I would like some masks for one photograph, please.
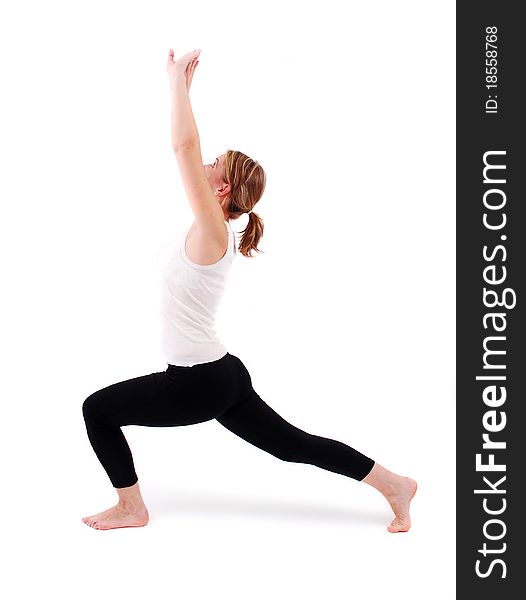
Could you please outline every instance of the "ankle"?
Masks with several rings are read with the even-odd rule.
[[[142,499],[143,498],[136,498],[132,499],[120,499],[117,505],[124,510],[131,513],[141,512],[147,509]]]
[[[391,498],[396,495],[399,491],[398,481],[391,479],[383,483],[382,489],[378,490],[387,498]]]
[[[386,497],[394,495],[398,489],[401,477],[390,471],[376,462],[371,472],[361,481],[375,488]]]

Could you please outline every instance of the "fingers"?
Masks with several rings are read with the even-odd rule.
[[[187,70],[190,75],[193,75],[194,72],[196,67],[199,62],[197,59],[192,59],[189,63],[187,67]]]
[[[188,90],[190,87],[192,82],[195,69],[198,63],[198,61],[197,60],[193,60],[188,66],[187,80],[187,84]]]
[[[185,56],[185,59],[187,59],[189,64],[192,64],[198,59],[200,51],[194,51]]]
[[[178,60],[183,60],[185,59],[189,61],[195,58],[198,58],[202,50],[198,49],[191,52],[190,52],[183,56]],[[174,60],[174,51],[173,49],[169,49],[169,59]]]
[[[198,58],[200,54],[201,50],[195,50],[183,56],[180,60],[189,62]]]
[[[195,68],[195,60],[191,60],[188,64],[186,68],[186,72],[188,76],[190,76],[192,75]]]
[[[199,61],[198,60],[201,52],[200,48],[184,55],[176,60],[174,56],[174,50],[169,48],[168,59],[168,65],[176,63],[184,68],[188,75],[190,72],[190,70],[194,70]]]

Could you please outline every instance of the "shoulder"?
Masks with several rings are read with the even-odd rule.
[[[230,227],[222,218],[219,222],[209,222],[203,223],[196,220],[189,229],[186,238],[186,254],[191,261],[201,265],[211,265],[221,259],[228,249]]]

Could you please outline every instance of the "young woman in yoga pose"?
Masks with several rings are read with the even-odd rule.
[[[415,480],[394,473],[344,443],[305,432],[286,421],[261,399],[252,386],[250,374],[240,359],[229,353],[214,332],[214,317],[224,290],[231,263],[238,252],[247,257],[256,250],[263,231],[263,220],[252,210],[265,190],[265,172],[257,161],[238,151],[228,150],[209,164],[203,166],[199,138],[190,103],[189,90],[201,51],[191,52],[176,60],[170,49],[167,65],[172,97],[172,142],[184,186],[195,220],[173,248],[162,268],[163,293],[161,305],[162,329],[162,347],[168,369],[113,384],[95,392],[84,401],[82,407],[88,438],[119,497],[118,504],[105,511],[82,519],[85,524],[97,529],[145,526],[150,517],[141,495],[131,452],[120,427],[128,425],[167,427],[195,424],[213,419],[248,442],[284,461],[310,464],[371,485],[383,494],[391,506],[395,516],[387,529],[391,532],[409,531],[410,523],[409,506],[417,487]],[[230,222],[248,213],[248,222],[237,248],[235,235]]]

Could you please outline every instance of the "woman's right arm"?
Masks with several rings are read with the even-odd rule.
[[[172,102],[172,143],[189,203],[194,214],[197,228],[202,234],[219,240],[223,239],[225,230],[223,212],[212,191],[204,170],[199,137],[190,102],[187,83],[188,67],[196,54],[191,52],[174,63],[173,58],[173,52],[170,51],[168,65]]]

